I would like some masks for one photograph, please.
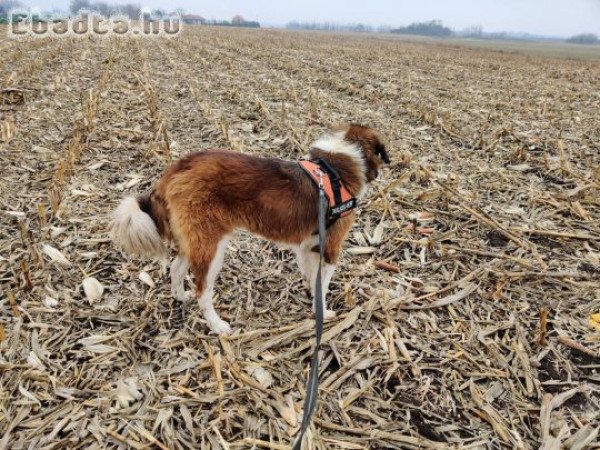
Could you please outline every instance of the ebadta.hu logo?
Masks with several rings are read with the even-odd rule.
[[[181,33],[183,22],[180,15],[174,14],[156,16],[149,12],[142,12],[137,19],[132,19],[126,16],[119,15],[115,16],[106,16],[94,11],[80,11],[75,15],[66,17],[43,15],[35,13],[29,10],[11,10],[6,17],[8,36],[13,38],[28,37],[76,37],[95,36],[100,37],[121,36],[144,37],[175,37]]]

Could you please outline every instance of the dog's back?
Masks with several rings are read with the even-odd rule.
[[[159,238],[172,242],[187,253],[195,234],[221,235],[230,233],[238,227],[276,241],[298,243],[313,230],[317,215],[315,189],[296,163],[270,158],[263,158],[227,151],[211,150],[192,154],[178,161],[167,169],[150,194],[133,198],[125,198],[115,212],[113,232],[115,239],[126,252],[143,256],[158,256],[164,252],[164,246],[158,246]]]

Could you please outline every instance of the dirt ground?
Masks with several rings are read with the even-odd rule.
[[[231,242],[216,290],[217,309],[236,329],[230,338],[210,335],[194,301],[182,306],[171,298],[167,274],[162,263],[129,259],[114,248],[108,236],[110,215],[121,196],[147,190],[169,163],[183,155],[212,147],[299,160],[312,141],[333,123],[354,121],[378,128],[386,138],[392,162],[359,206],[359,215],[328,299],[339,318],[327,323],[321,361],[320,398],[306,449],[405,449],[596,448],[600,424],[600,309],[600,63],[536,57],[485,50],[357,36],[191,27],[178,39],[1,40],[0,85],[0,445],[2,449],[126,448],[287,449],[298,428],[314,337],[310,302],[291,254],[243,233]]]

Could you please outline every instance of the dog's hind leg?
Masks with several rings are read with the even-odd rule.
[[[199,306],[210,329],[217,334],[227,334],[231,333],[231,327],[227,322],[221,319],[214,308],[212,299],[214,290],[214,284],[217,277],[222,266],[227,245],[229,240],[229,236],[222,236],[219,242],[209,243],[204,241],[194,246],[190,256],[190,264],[195,277]]]
[[[188,297],[185,291],[185,280],[189,267],[189,263],[185,256],[180,254],[175,259],[171,265],[170,269],[171,287],[172,295],[178,300],[182,302],[186,301]]]

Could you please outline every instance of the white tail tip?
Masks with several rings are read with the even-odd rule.
[[[159,257],[164,256],[167,251],[165,244],[161,238],[156,225],[152,217],[140,209],[138,200],[134,197],[128,197],[123,199],[113,214],[112,236],[115,243],[119,246],[127,253],[134,256],[151,257]]]

